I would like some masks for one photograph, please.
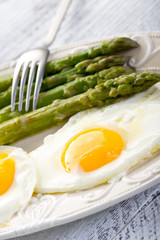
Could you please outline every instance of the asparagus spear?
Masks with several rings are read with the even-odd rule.
[[[74,68],[70,70],[48,77],[45,78],[42,83],[41,92],[42,92],[58,85],[60,85],[64,83],[72,81],[77,77],[83,76],[85,72],[85,74],[91,73],[86,70],[92,65],[94,64],[93,68],[92,66],[91,66],[94,71],[95,72],[108,67],[117,65],[123,65],[128,63],[130,58],[131,57],[125,56],[112,56],[108,57],[104,56],[103,57],[99,57],[95,59],[91,60],[93,62],[89,63],[90,60],[86,60],[89,61],[86,63],[82,62],[80,66],[81,70],[79,69]],[[10,87],[5,91],[0,93],[0,108],[2,108],[9,105],[11,101],[11,94],[12,88]],[[18,102],[19,92],[19,87],[17,90],[17,99],[16,99]],[[32,89],[32,94],[33,92],[34,86]],[[25,93],[26,91],[26,87],[24,92]],[[46,95],[45,92],[44,95]]]
[[[77,77],[85,76],[85,74],[79,73],[78,72],[75,68],[68,70],[51,76],[47,77],[44,78],[42,82],[41,91],[44,91],[52,88],[63,84],[67,82],[69,82],[73,80]]]
[[[98,107],[111,104],[114,101],[121,97],[125,97],[147,89],[159,81],[160,81],[160,74],[152,73],[141,73],[143,74],[131,73],[133,74],[117,77],[119,78],[109,80],[96,86],[96,89],[90,89],[86,92],[75,96],[68,99],[54,101],[54,102],[46,107],[41,108],[16,118],[12,120],[12,119],[1,124],[0,125],[0,145],[7,144],[15,141],[23,137],[28,136],[44,129],[59,123],[80,111],[88,109],[94,107]]]
[[[123,37],[121,38],[113,39],[109,41],[105,42],[102,43],[96,46],[91,47],[91,48],[84,51],[68,55],[67,57],[53,61],[47,63],[45,70],[45,76],[48,76],[60,71],[65,68],[69,67],[74,66],[78,63],[87,59],[91,59],[96,57],[99,56],[106,55],[110,55],[114,53],[117,53],[122,51],[127,50],[138,47],[138,45],[134,40],[127,38]]]
[[[90,88],[94,87],[98,84],[104,82],[109,79],[112,79],[124,74],[129,74],[133,72],[133,69],[126,67],[119,66],[117,67],[112,67],[108,69],[102,71],[93,75],[92,75],[85,77],[77,78],[73,81],[57,87],[46,92],[40,93],[37,105],[37,108],[40,108],[46,106],[50,104],[56,99],[63,99],[68,98],[86,91]],[[25,111],[19,112],[18,109],[18,103],[16,103],[15,106],[15,111],[11,113],[11,107],[10,105],[0,110],[0,123],[24,114],[25,114]],[[32,103],[33,99],[31,99],[31,104],[30,104],[32,107]],[[25,101],[23,101],[23,104],[25,104]]]
[[[42,92],[43,91],[52,87],[62,84],[67,81],[70,81],[75,78],[75,74],[77,76],[78,73],[76,69],[70,69],[66,71],[64,71],[62,72],[53,76],[47,77],[43,79],[41,90],[42,88]],[[0,76],[0,93],[4,91],[8,90],[8,88],[12,85],[13,75],[14,74],[12,74],[8,75]]]
[[[13,75],[14,74],[7,74],[9,75],[0,76],[0,92],[4,91],[10,87],[12,83]]]
[[[93,73],[101,70],[107,68],[114,66],[121,66],[129,63],[130,57],[126,56],[115,55],[111,56],[107,56],[97,57],[98,58],[83,61],[77,64],[75,67],[76,68],[78,72],[83,73]]]

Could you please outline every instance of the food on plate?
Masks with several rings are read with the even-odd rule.
[[[135,48],[139,46],[137,42],[129,38],[123,37],[119,38],[117,38],[109,40],[110,41],[103,42],[100,44],[87,49],[83,51],[74,53],[67,56],[61,59],[56,60],[48,62],[45,69],[45,77],[46,75],[48,76],[61,71],[66,68],[74,66],[78,63],[87,59],[91,59],[99,56],[106,55],[110,55],[114,53],[118,53],[122,51],[129,50]]]
[[[36,181],[35,169],[33,161],[21,148],[17,148],[9,146],[0,147],[0,224],[6,223],[13,215],[15,213],[19,210],[27,205],[31,198],[33,193]]]
[[[87,189],[106,182],[118,175],[124,172],[146,158],[150,158],[154,152],[160,151],[160,134],[159,130],[160,114],[159,106],[160,104],[160,84],[147,91],[139,94],[110,106],[97,109],[96,108],[81,112],[72,117],[61,129],[54,134],[46,137],[42,146],[30,153],[30,156],[34,159],[37,172],[37,181],[35,189],[36,193],[46,193],[65,192],[77,190]]]
[[[19,113],[17,110],[15,112],[11,112],[9,104],[11,99],[11,94],[12,74],[0,77],[0,108],[2,108],[0,112],[0,144],[2,145],[10,143],[23,137],[28,136],[58,123],[62,120],[76,113],[75,105],[78,98],[74,100],[70,97],[77,94],[83,93],[91,87],[96,87],[100,79],[95,80],[95,84],[93,84],[93,77],[89,78],[89,75],[97,74],[101,70],[105,70],[109,67],[109,71],[113,72],[112,66],[125,65],[127,72],[125,71],[117,70],[117,74],[113,74],[112,78],[116,77],[122,74],[127,74],[134,71],[135,69],[130,70],[129,65],[130,56],[116,55],[120,52],[135,48],[139,46],[136,41],[129,38],[121,37],[123,38],[112,39],[108,41],[104,42],[80,52],[76,52],[65,57],[47,63],[45,71],[44,78],[42,82],[41,91],[37,107],[40,108],[39,112],[26,113],[23,111]],[[66,103],[62,101],[57,102],[56,98],[70,98],[71,102],[73,105],[67,114],[57,113],[57,106],[60,107]],[[95,104],[88,104],[91,106],[82,106],[78,111],[95,106],[99,106],[98,102]],[[50,111],[54,112],[49,121],[48,115]],[[43,116],[48,118],[43,124]],[[24,95],[26,94],[27,85],[25,86]],[[85,95],[79,95],[79,97],[85,98]],[[55,88],[56,85],[61,85],[61,87]],[[15,125],[18,129],[17,135],[16,132]],[[101,80],[103,82],[104,75]],[[31,103],[33,97],[31,95]],[[15,121],[11,121],[12,117]],[[50,92],[46,90],[51,89]],[[33,128],[31,132],[30,127]],[[45,109],[42,107],[47,106]],[[40,119],[42,116],[42,122]]]
[[[106,57],[101,57],[101,61],[98,57],[99,60],[94,59],[94,62],[90,63],[91,64],[87,63],[87,64],[82,62],[78,64],[81,64],[78,71],[78,69],[74,69],[58,74],[48,77],[44,78],[41,89],[41,92],[44,92],[43,97],[47,93],[43,91],[45,91],[56,86],[57,85],[55,84],[63,86],[61,84],[75,80],[78,77],[80,77],[80,73],[84,73],[89,74],[100,71],[113,66],[122,66],[126,64],[126,66],[129,62],[130,57],[122,56],[110,56],[108,57],[104,56]],[[11,101],[11,97],[12,87],[11,87],[7,89],[7,90],[0,93],[0,108],[2,108],[10,104]],[[17,100],[16,98],[17,102],[19,98],[19,88],[18,86],[17,93]],[[27,86],[25,86],[24,92],[26,95],[27,87]],[[50,98],[51,103],[55,99]],[[33,89],[32,87],[32,95],[33,93],[34,87]]]
[[[133,72],[133,69],[129,67],[117,66],[106,69],[97,73],[96,74],[84,77],[78,77],[74,80],[72,81],[52,89],[45,92],[40,93],[39,96],[37,104],[37,108],[40,108],[46,106],[50,104],[56,99],[63,99],[68,98],[86,91],[90,88],[94,88],[97,84],[104,82],[109,79],[112,79],[125,74],[129,74]],[[13,112],[11,112],[11,107],[10,105],[0,110],[0,123],[19,116],[25,114],[24,110],[20,112],[18,111],[18,107],[19,103],[15,103],[15,109],[17,109]],[[32,110],[32,105],[33,99],[31,96],[30,111]],[[23,103],[25,104],[25,99]],[[0,99],[1,101],[1,96]]]
[[[59,123],[75,114],[79,112],[90,108],[103,106],[108,105],[121,98],[127,97],[131,95],[147,89],[156,83],[160,81],[160,74],[146,72],[141,74],[134,73],[127,75],[121,76],[117,78],[109,80],[96,86],[94,89],[90,89],[86,92],[72,97],[67,99],[54,101],[53,103],[47,106],[28,113],[0,124],[0,144],[2,145],[10,143],[19,139],[30,135],[47,128]]]

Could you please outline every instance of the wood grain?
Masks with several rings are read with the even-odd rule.
[[[135,239],[155,240],[160,239],[160,183],[144,192],[118,204],[106,210],[80,220],[44,231],[30,235],[17,238],[13,240],[48,240],[52,239],[57,240],[79,240],[83,239],[88,240],[103,240],[124,239],[122,240]],[[150,1],[140,0],[117,1],[119,0],[103,0],[99,1],[95,0],[72,0],[72,3],[53,46],[54,47],[81,40],[107,36],[108,35],[133,32],[138,31],[160,31],[159,23],[160,19],[159,8],[160,10],[160,0]],[[46,34],[59,2],[58,0],[29,0],[25,1],[19,0],[0,0],[0,27],[1,31],[0,38],[0,64],[10,61],[29,48],[38,46],[43,43],[43,38]]]

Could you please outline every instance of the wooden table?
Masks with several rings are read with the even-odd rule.
[[[79,240],[83,239],[86,240],[130,239],[149,239],[153,240],[160,239],[160,183],[142,193],[99,213],[71,223],[27,236],[14,238],[16,240],[51,240],[70,240],[74,239]],[[108,35],[126,33],[140,31],[160,31],[160,15],[159,11],[160,7],[160,0],[151,1],[141,0],[130,0],[126,1],[112,0],[73,0],[71,5],[54,44],[54,46],[59,46],[64,44],[86,39],[108,36]],[[15,58],[23,51],[41,44],[52,19],[55,14],[59,1],[57,0],[29,0],[25,1],[19,0],[0,0],[0,28],[1,32],[0,37],[0,63],[3,64]]]

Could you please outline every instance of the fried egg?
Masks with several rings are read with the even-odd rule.
[[[36,181],[36,177],[34,164],[32,159],[28,156],[26,154],[21,148],[17,148],[8,146],[0,147],[0,224],[6,223],[12,216],[15,213],[22,208],[25,207],[31,198],[35,185]]]
[[[35,163],[37,171],[37,181],[35,189],[36,193],[45,193],[66,192],[91,188],[100,184],[107,182],[116,176],[124,172],[135,165],[140,161],[151,157],[153,153],[160,149],[160,92],[158,88],[159,84],[149,90],[107,107],[99,109],[94,109],[81,112],[75,115],[59,130],[54,134],[46,137],[42,146],[30,153]]]

